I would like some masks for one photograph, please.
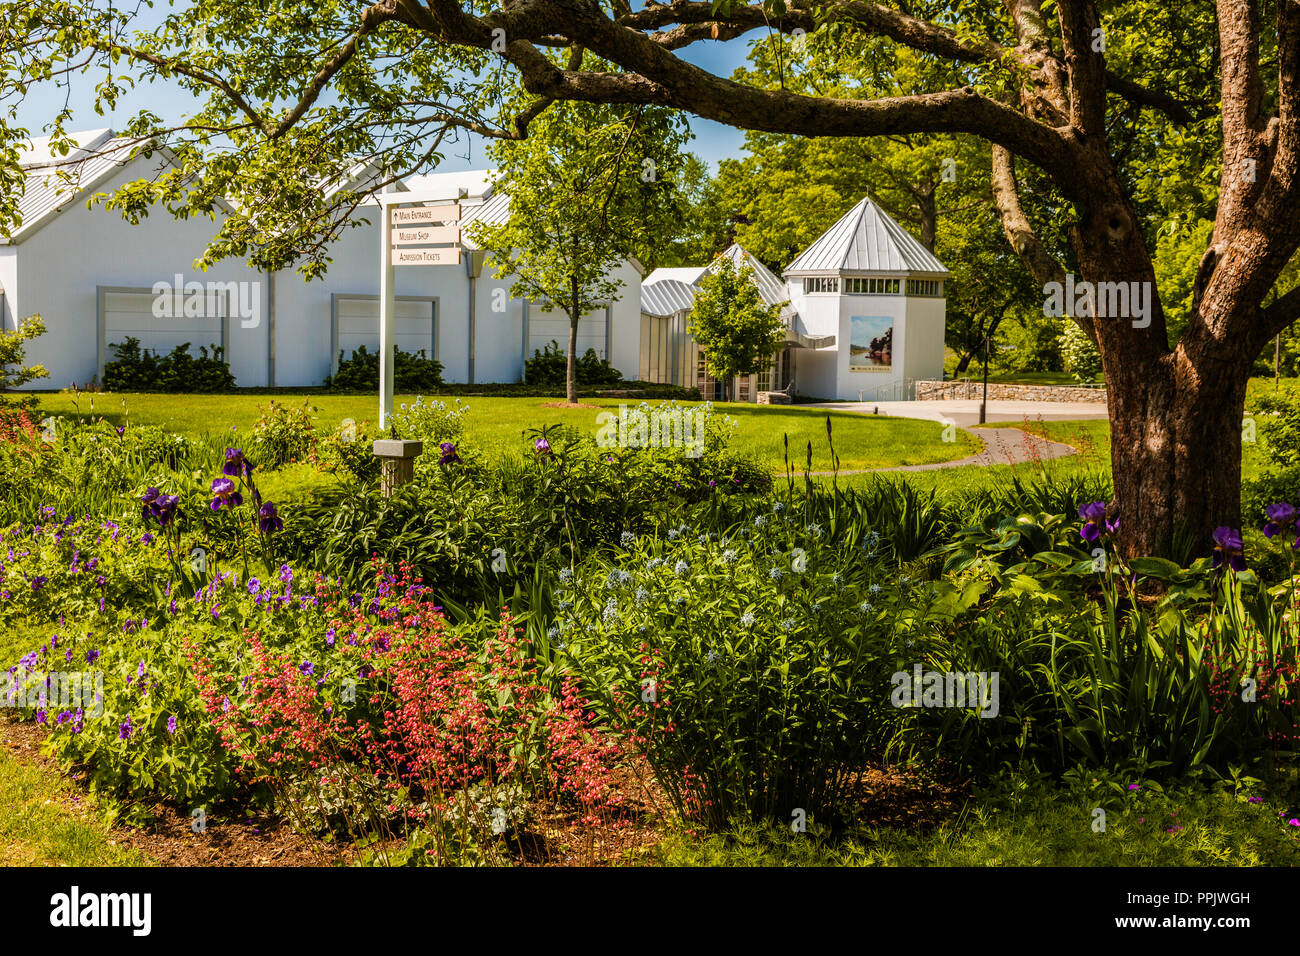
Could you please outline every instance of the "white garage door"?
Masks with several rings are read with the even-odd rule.
[[[101,289],[99,304],[103,351],[106,361],[111,361],[116,357],[112,346],[130,337],[139,339],[141,348],[163,356],[182,344],[190,343],[189,353],[198,357],[200,347],[223,346],[223,319],[227,306],[225,296],[219,292],[199,294],[184,297],[180,302],[159,302],[154,292],[143,290]]]
[[[543,350],[554,340],[562,353],[568,350],[569,320],[566,314],[557,310],[547,313],[536,307],[531,307],[528,320],[529,332],[528,355],[531,359],[535,351]],[[589,349],[594,349],[599,357],[606,358],[606,327],[605,312],[603,309],[582,317],[578,327],[576,354],[580,357]]]
[[[377,296],[353,296],[335,295],[334,300],[334,314],[336,347],[333,359],[336,363],[340,349],[345,359],[350,357],[353,351],[364,345],[373,354],[379,349],[379,301]],[[396,346],[404,352],[415,353],[423,351],[425,358],[436,358],[436,299],[421,297],[399,297],[396,303],[395,329],[396,333]]]

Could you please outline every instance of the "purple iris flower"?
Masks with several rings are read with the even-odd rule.
[[[283,522],[277,513],[276,506],[270,502],[264,502],[259,511],[259,528],[264,533],[269,534],[283,530]]]
[[[218,511],[223,504],[229,507],[235,507],[243,504],[242,495],[236,490],[235,483],[228,478],[215,478],[210,486],[214,497],[210,504],[211,510]]]
[[[1107,507],[1105,502],[1098,501],[1079,506],[1078,513],[1085,523],[1080,530],[1081,537],[1087,542],[1097,542],[1103,533],[1113,533],[1119,529],[1119,518],[1111,521],[1106,518]]]
[[[160,495],[156,502],[157,516],[160,527],[165,528],[178,513],[179,495]]]
[[[534,445],[536,453],[544,456],[553,454],[549,441],[544,438],[539,438],[535,440]]]
[[[1243,541],[1239,532],[1227,526],[1220,526],[1213,531],[1213,539],[1216,545],[1212,563],[1213,568],[1218,568],[1226,560],[1234,571],[1243,571],[1246,567],[1243,554]]]
[[[1282,531],[1282,525],[1289,523],[1296,519],[1296,508],[1290,504],[1283,502],[1267,505],[1264,511],[1269,519],[1263,530],[1266,537],[1271,538]]]
[[[225,452],[225,460],[222,470],[223,474],[232,477],[249,477],[253,469],[253,465],[246,458],[242,450],[234,448],[227,448]]]
[[[444,466],[462,463],[462,459],[458,456],[456,444],[451,442],[444,442],[440,444],[441,454],[439,461],[439,466]]]
[[[175,495],[164,495],[157,488],[149,487],[141,498],[142,506],[142,518],[146,520],[152,518],[157,521],[160,527],[166,527],[178,512],[179,496]]]

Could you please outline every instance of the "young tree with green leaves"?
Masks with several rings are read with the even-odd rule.
[[[48,372],[42,364],[26,366],[25,343],[44,333],[45,327],[40,315],[34,315],[19,322],[17,329],[0,331],[0,393],[16,388],[38,379],[48,377]]]
[[[758,373],[769,363],[784,341],[785,327],[780,318],[780,307],[768,305],[762,300],[749,266],[738,266],[728,257],[719,257],[700,282],[701,291],[695,298],[688,330],[703,351],[711,376],[725,383],[729,399],[734,377]]]
[[[563,310],[569,318],[565,399],[577,402],[577,337],[581,316],[616,297],[622,282],[611,274],[623,259],[642,256],[667,241],[681,216],[675,179],[681,169],[686,130],[679,113],[647,106],[622,107],[562,102],[553,104],[532,121],[527,139],[497,141],[490,148],[502,189],[509,198],[510,216],[497,225],[473,223],[469,234],[487,253],[488,263],[502,275],[515,276],[511,294],[540,302],[542,311]]]

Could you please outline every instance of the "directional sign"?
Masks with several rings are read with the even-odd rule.
[[[441,204],[418,207],[397,208],[391,209],[391,221],[394,226],[404,226],[421,224],[444,223],[451,223],[458,222],[462,216],[459,203],[445,203]]]
[[[398,228],[394,228],[392,240],[394,245],[420,245],[454,243],[460,242],[460,228],[454,224],[449,226],[429,226]]]
[[[392,250],[392,261],[394,265],[458,265],[460,261],[461,249],[457,247],[443,247],[441,248],[396,249]]]

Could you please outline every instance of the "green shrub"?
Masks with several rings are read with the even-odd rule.
[[[235,380],[224,357],[224,349],[213,344],[211,357],[206,347],[200,346],[198,359],[189,354],[189,342],[178,346],[165,356],[159,356],[151,350],[141,350],[139,339],[129,336],[121,343],[111,343],[116,358],[104,365],[103,385],[106,390],[115,392],[214,393],[234,391]]]
[[[354,480],[364,484],[376,481],[382,465],[373,452],[373,444],[376,434],[367,422],[358,423],[349,419],[342,422],[339,427],[319,439],[316,449],[316,461],[323,470],[336,476],[349,476]]]
[[[543,350],[535,350],[533,357],[525,360],[525,383],[531,386],[563,387],[567,382],[567,355],[553,339]],[[622,374],[605,360],[600,359],[594,349],[589,348],[575,363],[575,373],[577,384],[583,386],[610,387],[622,381]]]
[[[687,817],[718,829],[735,819],[798,821],[801,814],[825,820],[844,817],[862,770],[882,757],[896,717],[888,698],[889,675],[911,634],[915,603],[924,603],[924,590],[904,577],[890,581],[858,551],[823,544],[824,532],[778,510],[718,538],[699,528],[672,528],[666,541],[628,539],[609,563],[596,560],[582,566],[555,596],[562,611],[550,637],[564,664],[579,674],[598,711],[642,750],[676,809]]]
[[[256,466],[267,469],[275,469],[297,461],[307,460],[315,448],[316,438],[312,417],[316,409],[306,402],[300,407],[283,406],[273,400],[262,411],[261,415],[253,427],[250,445],[250,458]]]
[[[413,354],[394,347],[394,387],[396,392],[432,392],[441,387],[443,365],[435,359],[426,358],[423,349]],[[375,392],[379,387],[379,353],[370,353],[363,344],[346,359],[340,351],[338,369],[335,375],[326,378],[324,384],[326,388],[343,391]]]
[[[1066,319],[1060,337],[1060,348],[1064,369],[1072,374],[1079,383],[1092,383],[1097,381],[1102,372],[1102,365],[1100,353],[1097,347],[1083,330],[1072,319]]]

